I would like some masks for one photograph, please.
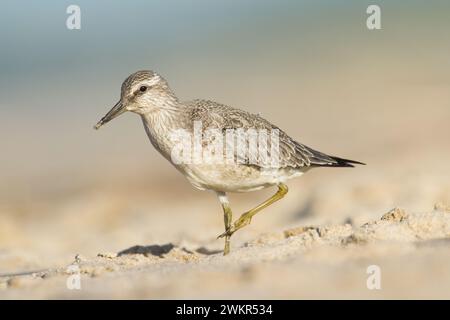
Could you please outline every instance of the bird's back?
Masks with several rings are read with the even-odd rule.
[[[224,132],[228,129],[242,129],[247,130],[251,129],[258,130],[266,130],[269,132],[273,130],[277,130],[279,142],[279,157],[278,162],[279,168],[283,168],[300,169],[304,170],[311,167],[325,166],[330,167],[353,167],[353,164],[363,164],[355,161],[332,156],[322,153],[296,141],[278,127],[259,115],[212,101],[208,100],[194,100],[183,103],[188,109],[190,122],[201,121],[203,129],[210,128],[215,128]]]

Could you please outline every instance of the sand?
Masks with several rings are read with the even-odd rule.
[[[329,182],[324,189],[322,178],[325,172],[294,182],[286,199],[255,218],[250,226],[238,232],[232,239],[232,254],[224,257],[221,252],[223,242],[214,238],[221,232],[220,208],[212,194],[193,191],[184,183],[174,190],[179,196],[170,201],[171,213],[166,208],[169,195],[165,190],[168,186],[163,183],[159,191],[140,188],[125,194],[114,189],[100,192],[96,188],[80,191],[73,196],[31,203],[35,211],[31,216],[24,206],[22,216],[7,214],[1,226],[1,239],[7,248],[0,251],[0,295],[1,299],[24,298],[138,298],[235,299],[385,298],[450,298],[449,248],[450,242],[450,207],[444,202],[439,202],[422,211],[395,207],[383,211],[384,204],[378,200],[387,194],[419,208],[421,203],[412,201],[417,193],[430,201],[440,199],[448,201],[449,186],[445,180],[437,177],[431,181],[441,181],[439,189],[430,187],[429,178],[417,178],[406,196],[403,189],[379,188],[384,178],[366,176],[362,169],[339,170],[335,175],[346,179]],[[239,196],[235,201],[238,208],[250,206],[268,194],[269,190],[257,196]],[[370,265],[380,270],[380,289],[368,288]],[[299,193],[306,182],[310,188]],[[365,178],[358,182],[358,170]],[[147,213],[150,207],[155,213]]]

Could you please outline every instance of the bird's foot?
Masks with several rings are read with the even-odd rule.
[[[226,237],[230,237],[234,232],[234,230],[233,232],[231,228],[227,230],[218,236],[217,235],[217,239],[218,239]]]
[[[238,230],[251,223],[251,217],[240,217],[238,220],[233,223],[233,226],[232,226],[223,233],[218,236],[217,239],[219,239],[225,237],[230,237]]]

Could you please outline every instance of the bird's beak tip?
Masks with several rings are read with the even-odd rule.
[[[100,129],[100,127],[104,124],[102,123],[104,122],[100,121],[94,126],[92,127],[96,130]]]
[[[94,127],[95,130],[97,130],[102,126],[120,115],[126,111],[127,111],[125,107],[123,106],[122,101],[118,101],[115,106],[102,118],[98,122]]]

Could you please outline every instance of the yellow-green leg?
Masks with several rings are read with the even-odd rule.
[[[218,197],[223,209],[224,215],[224,220],[225,232],[229,231],[231,228],[232,216],[232,212],[226,193],[222,192],[217,192]],[[227,255],[230,251],[230,236],[232,235],[226,235],[225,238],[224,255]]]
[[[233,224],[230,228],[226,228],[226,231],[218,237],[220,238],[224,237],[229,239],[233,233],[242,228],[250,223],[253,216],[260,211],[265,208],[269,206],[275,202],[281,199],[288,193],[288,188],[285,184],[281,183],[278,186],[278,190],[273,196],[262,203],[256,207],[246,212],[239,217]]]

